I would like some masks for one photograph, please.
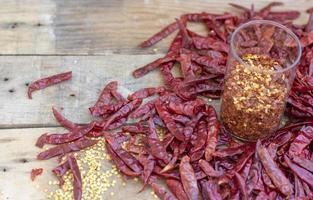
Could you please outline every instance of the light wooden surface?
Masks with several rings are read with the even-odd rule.
[[[48,188],[48,180],[52,179],[49,171],[55,164],[54,160],[41,162],[34,160],[39,150],[33,146],[35,141],[42,132],[60,130],[51,113],[51,106],[63,107],[62,113],[71,120],[80,123],[84,123],[90,121],[87,108],[95,102],[98,95],[104,84],[111,80],[118,80],[121,86],[119,90],[126,95],[130,92],[142,87],[158,85],[162,82],[157,71],[137,80],[133,79],[130,74],[132,70],[160,56],[166,52],[171,36],[150,49],[137,49],[138,44],[184,13],[203,11],[221,13],[226,11],[231,12],[238,12],[226,3],[235,2],[249,7],[252,1],[257,9],[267,4],[269,0],[250,1],[246,0],[237,1],[203,0],[185,1],[177,0],[173,1],[163,0],[134,0],[130,1],[110,0],[0,0],[0,128],[0,200],[37,200],[46,199],[44,190]],[[65,83],[42,90],[34,93],[32,101],[26,98],[26,83],[38,78],[68,70],[73,70],[73,79]],[[153,199],[148,192],[137,194],[140,186],[135,184],[130,184],[125,188],[114,189],[118,195],[111,198],[112,200],[123,199]],[[274,9],[280,10],[287,9],[296,9],[303,13],[297,23],[304,23],[307,19],[307,15],[303,11],[313,6],[313,0],[284,0],[285,6]],[[46,173],[33,184],[30,180],[30,170],[35,167],[44,167]],[[201,30],[202,26],[192,26],[193,29]]]
[[[162,27],[172,22],[183,13],[203,11],[221,13],[227,11],[237,12],[229,6],[227,2],[236,2],[248,7],[254,2],[256,8],[263,6],[272,0],[242,0],[238,1],[224,0],[201,0],[185,1],[177,0],[173,1],[165,0],[68,0],[1,0],[0,13],[0,54],[82,54],[86,55],[119,53],[128,54],[142,54],[153,53],[152,49],[146,50],[142,50],[135,47],[142,41],[157,31]],[[285,9],[295,9],[302,12],[308,8],[313,6],[312,0],[284,0],[285,5],[276,9],[280,10]],[[155,46],[162,52],[166,51],[169,39]],[[308,15],[302,15],[298,22],[304,21]]]

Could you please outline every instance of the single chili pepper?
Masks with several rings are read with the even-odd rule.
[[[173,194],[167,191],[166,190],[166,189],[162,187],[158,184],[155,182],[150,182],[150,186],[151,186],[155,194],[162,200],[178,200]]]
[[[37,146],[42,148],[44,144],[61,144],[71,142],[79,139],[83,137],[89,133],[95,126],[96,122],[92,122],[86,126],[79,129],[75,129],[68,133],[62,134],[44,134],[38,138],[36,145]]]
[[[176,30],[178,29],[178,27],[177,22],[173,22],[164,28],[159,32],[154,35],[145,41],[140,44],[139,46],[143,48],[145,48],[153,45],[158,42],[164,38],[165,38]]]
[[[158,93],[161,93],[165,91],[165,88],[163,87],[152,87],[148,88],[144,88],[137,91],[128,96],[128,100],[143,99],[149,97]]]
[[[274,184],[272,182],[270,178],[264,170],[263,168],[262,171],[261,171],[263,183],[268,187],[272,189],[275,189],[276,188]]]
[[[28,88],[28,98],[31,99],[32,99],[32,92],[38,90],[43,89],[52,85],[57,84],[64,81],[68,80],[72,78],[72,72],[70,71],[68,72],[62,73],[51,76],[37,80],[37,81],[31,83]]]
[[[281,171],[277,165],[273,160],[267,150],[264,146],[260,146],[257,152],[261,162],[266,172],[269,176],[273,182],[274,184],[280,192],[288,197],[289,196],[293,194],[293,187],[290,182],[286,177],[282,171]]]
[[[145,188],[146,184],[148,184],[148,181],[153,171],[156,164],[155,160],[153,156],[149,155],[147,157],[142,155],[140,156],[139,157],[139,161],[143,166],[144,167],[142,175],[143,176],[143,180],[144,184],[142,190]]]
[[[296,164],[292,163],[292,162],[288,157],[286,154],[284,157],[284,159],[289,168],[300,178],[304,181],[311,187],[313,187],[313,174],[301,167],[300,167]]]
[[[289,151],[288,152],[289,156],[300,155],[303,150],[304,149],[310,144],[313,139],[313,127],[311,126],[306,126],[308,127],[303,127],[300,132],[300,133],[293,141],[290,145]]]
[[[103,89],[97,101],[93,107],[99,107],[97,106],[107,105],[111,102],[112,98],[111,91],[116,90],[117,90],[117,85],[118,85],[117,81],[111,81],[113,82],[109,82]]]
[[[110,124],[119,119],[123,118],[127,116],[134,110],[138,108],[142,102],[142,100],[140,99],[135,99],[137,100],[132,101],[121,107],[118,111],[114,113],[106,120],[101,123],[100,126],[104,128],[102,129],[106,129]]]
[[[58,166],[51,171],[55,174],[59,181],[59,186],[60,186],[64,185],[64,181],[63,176],[64,176],[66,172],[70,170],[70,166],[68,160],[66,160],[66,161]]]
[[[108,152],[112,160],[116,166],[119,171],[128,176],[132,177],[136,177],[140,175],[142,173],[140,172],[135,172],[131,170],[128,166],[126,166],[124,162],[118,157],[114,151],[110,146],[111,145],[106,145],[107,152]]]
[[[215,149],[217,145],[217,139],[220,131],[219,130],[219,123],[217,117],[217,115],[213,107],[211,106],[210,105],[207,109],[208,119],[208,133],[207,142],[205,150],[205,157],[207,161],[210,161],[215,151]]]
[[[36,177],[42,174],[43,173],[43,169],[41,168],[35,168],[31,170],[31,180],[34,181]]]
[[[192,167],[189,162],[190,160],[191,159],[187,156],[184,156],[181,161],[179,166],[179,170],[183,187],[187,195],[190,200],[197,200],[201,199],[200,194],[199,188],[198,187],[197,182],[194,171]]]
[[[166,184],[170,190],[176,197],[179,200],[188,200],[188,198],[186,194],[180,181],[173,179],[166,179]]]
[[[207,124],[206,122],[202,120],[202,122],[201,120],[198,124],[196,135],[197,133],[195,144],[191,149],[190,152],[195,152],[200,150],[204,148],[207,141],[207,136],[208,138],[207,131]]]
[[[176,59],[176,55],[171,53],[170,53],[165,56],[166,57],[160,58],[144,66],[133,71],[133,75],[135,78],[139,78],[145,75],[151,71],[157,68],[163,64],[166,63],[173,61]]]
[[[126,98],[123,97],[122,94],[121,94],[116,90],[111,90],[111,94],[117,101],[118,102],[123,102],[127,101]]]
[[[61,114],[61,113],[58,112],[56,108],[52,107],[53,113],[53,114],[55,118],[59,123],[60,125],[69,130],[71,130],[79,128],[80,126],[63,117]]]
[[[223,172],[219,171],[216,171],[207,161],[200,159],[199,161],[199,165],[200,167],[207,176],[212,177],[219,177],[223,175]]]
[[[106,114],[110,114],[117,111],[123,106],[128,103],[126,101],[123,101],[119,102],[115,104],[110,104],[98,106],[90,107],[89,109],[92,115],[95,116],[100,116]]]
[[[190,48],[192,45],[192,40],[190,36],[189,35],[184,22],[183,18],[179,19],[181,20],[176,19],[176,21],[178,25],[178,27],[182,36],[182,47],[186,48]]]
[[[294,178],[295,178],[294,182],[295,188],[295,197],[304,197],[306,196],[305,193],[302,183],[299,178],[295,175]]]
[[[302,167],[309,171],[313,172],[313,161],[306,159],[295,155],[293,156],[292,157],[292,161]]]
[[[241,175],[236,172],[235,175],[236,179],[240,189],[241,193],[241,199],[248,200],[248,194],[245,181],[241,176]]]
[[[56,146],[49,149],[37,155],[37,159],[40,160],[46,160],[56,156],[63,155],[64,155],[67,153],[78,151],[79,151],[85,148],[92,146],[98,142],[96,140],[82,139],[83,140],[78,140],[72,143],[67,143]]]
[[[133,125],[127,125],[122,127],[122,130],[125,132],[135,133],[142,134],[146,134],[149,130],[148,128],[143,126],[139,123],[137,123]]]
[[[79,168],[75,157],[69,155],[68,162],[70,166],[71,171],[73,175],[73,186],[74,200],[81,200],[82,198],[82,180]]]

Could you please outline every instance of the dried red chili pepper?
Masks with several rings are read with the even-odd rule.
[[[215,151],[215,149],[217,145],[217,141],[219,133],[219,123],[217,117],[217,115],[213,107],[211,106],[210,105],[207,109],[208,119],[208,133],[207,142],[205,150],[205,157],[207,161],[210,161]]]
[[[59,123],[61,126],[69,130],[71,130],[79,128],[80,126],[63,117],[56,109],[57,108],[52,107],[53,113],[53,114],[55,118]]]
[[[137,69],[133,72],[133,76],[136,78],[137,78],[141,77],[145,75],[149,72],[157,68],[161,65],[165,63],[167,63],[175,60],[177,55],[170,53],[165,56],[166,57],[160,58],[142,67]]]
[[[292,195],[294,191],[293,192],[293,187],[289,180],[288,180],[284,174],[273,160],[267,150],[264,146],[260,146],[257,152],[261,162],[266,172],[269,176],[273,182],[274,184],[281,193],[287,196],[287,197]]]
[[[35,168],[31,170],[31,180],[34,181],[36,177],[42,174],[43,173],[43,169],[41,168]]]
[[[178,181],[174,179],[166,179],[166,184],[170,190],[176,197],[179,200],[188,200],[188,198],[186,194],[180,181]]]
[[[189,162],[190,160],[191,159],[187,156],[184,156],[181,161],[179,166],[179,170],[183,187],[186,193],[186,194],[190,200],[197,200],[201,199],[200,194],[199,188],[198,187],[197,182],[194,171],[192,167]]]
[[[109,82],[103,89],[97,101],[93,107],[99,107],[97,106],[107,105],[111,102],[112,98],[111,91],[112,91],[117,89],[117,85],[118,85],[117,81],[111,81],[113,82]]]
[[[288,153],[291,156],[297,155],[301,154],[301,153],[305,147],[309,145],[313,139],[313,127],[309,126],[302,128],[299,135],[296,137],[290,145]]]
[[[165,87],[151,87],[149,88],[143,88],[135,92],[128,96],[128,100],[143,99],[149,97],[158,93],[161,93],[165,91]]]
[[[68,157],[68,161],[70,168],[70,169],[73,175],[73,188],[74,200],[81,200],[82,198],[82,180],[79,168],[75,157],[71,156]]]
[[[72,78],[72,72],[70,71],[68,72],[62,73],[51,76],[37,80],[37,81],[31,83],[28,88],[28,98],[31,99],[32,99],[32,92],[38,90],[43,89],[49,86],[60,83],[61,82],[68,80]]]
[[[71,152],[79,151],[85,148],[92,146],[98,142],[95,140],[84,139],[82,140],[78,140],[72,143],[67,143],[56,146],[49,149],[37,155],[37,159],[40,160],[46,160],[56,156],[63,155],[64,155]]]
[[[121,101],[123,102],[119,102],[115,104],[111,104],[98,106],[90,107],[89,109],[92,115],[95,116],[100,116],[106,114],[110,114],[117,111],[128,102],[124,101]]]
[[[132,177],[136,177],[140,175],[142,173],[140,172],[135,172],[133,171],[127,166],[126,165],[116,154],[112,148],[111,149],[110,145],[106,145],[107,152],[108,152],[112,160],[116,166],[119,171],[128,176]]]
[[[156,109],[160,117],[164,122],[167,127],[173,135],[176,138],[181,141],[184,141],[185,139],[184,135],[179,130],[176,124],[169,113],[164,107],[159,100],[155,104]]]
[[[210,180],[209,181],[203,180],[199,182],[200,183],[202,191],[202,196],[204,200],[208,199],[213,200],[221,200],[223,199],[219,192],[218,193],[218,188],[217,184]]]
[[[155,194],[162,200],[177,200],[177,198],[171,193],[167,191],[166,190],[166,189],[162,187],[154,181],[150,181],[150,185],[152,188]]]
[[[219,171],[217,171],[206,161],[201,159],[200,161],[199,159],[199,165],[200,167],[204,172],[207,176],[212,177],[219,177],[223,175],[223,172]]]
[[[292,161],[302,167],[309,171],[313,172],[313,161],[294,155],[293,157],[292,155]]]
[[[143,48],[151,46],[156,43],[158,42],[172,33],[176,30],[178,29],[178,27],[177,22],[173,22],[164,28],[159,32],[154,35],[145,41],[140,44],[139,46]]]
[[[236,179],[240,189],[241,193],[241,199],[248,200],[248,194],[246,186],[245,181],[241,176],[241,175],[236,172],[235,175]]]
[[[42,148],[44,144],[61,144],[71,142],[79,139],[85,136],[86,135],[95,127],[96,123],[97,122],[91,122],[91,123],[84,127],[82,127],[79,129],[75,129],[68,133],[62,134],[44,134],[38,138],[36,145],[37,146]]]
[[[313,187],[313,174],[310,172],[301,167],[300,167],[296,164],[292,163],[292,162],[288,157],[286,154],[284,157],[284,159],[289,168],[300,178],[304,181],[311,187]]]
[[[68,160],[66,160],[66,161],[52,170],[52,171],[56,176],[59,180],[59,186],[61,186],[65,183],[64,182],[63,176],[64,176],[66,172],[70,170],[70,166]]]

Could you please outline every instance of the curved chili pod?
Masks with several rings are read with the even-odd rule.
[[[293,187],[289,180],[288,180],[284,174],[279,168],[270,155],[267,150],[264,146],[260,146],[257,152],[261,162],[266,172],[269,176],[273,182],[274,184],[281,193],[287,196],[287,197],[292,195],[294,191],[293,192]]]
[[[301,167],[300,167],[296,164],[292,163],[292,162],[288,157],[286,154],[284,157],[284,159],[289,168],[300,178],[304,181],[311,187],[313,187],[313,174]]]
[[[32,92],[38,90],[43,89],[47,87],[64,81],[68,80],[72,78],[72,72],[70,71],[68,72],[62,73],[51,76],[37,80],[37,81],[31,83],[28,88],[28,95],[29,99],[32,99]]]
[[[165,91],[165,88],[163,87],[151,87],[149,88],[143,88],[139,90],[138,90],[130,95],[128,96],[128,100],[141,99],[143,99],[149,97],[158,93],[161,93]]]
[[[107,105],[111,102],[112,98],[111,92],[112,90],[116,90],[117,89],[117,85],[118,85],[117,81],[111,81],[113,82],[109,82],[103,89],[97,101],[93,107],[97,107],[103,105]]]
[[[186,194],[180,181],[173,179],[166,179],[166,184],[170,190],[176,197],[179,200],[189,200]]]
[[[123,102],[119,102],[115,104],[107,104],[99,106],[94,106],[89,108],[90,112],[93,116],[100,116],[106,114],[110,114],[117,111],[118,110],[128,102],[125,101],[121,101]]]
[[[235,175],[236,179],[240,189],[241,193],[241,199],[246,200],[248,200],[248,194],[245,181],[241,176],[241,175],[236,172]]]
[[[51,171],[56,175],[59,180],[59,184],[61,187],[64,183],[64,181],[63,177],[68,170],[70,170],[70,166],[68,160],[66,160],[66,161],[58,166]]]
[[[189,162],[190,160],[191,159],[187,156],[184,156],[181,161],[179,166],[179,170],[183,187],[187,195],[190,200],[197,200],[201,199],[200,191],[198,187],[197,180],[193,169]]]
[[[140,44],[139,46],[143,48],[151,46],[158,42],[172,33],[176,30],[178,29],[178,27],[177,22],[173,22],[164,28],[159,32],[152,36],[148,39]]]
[[[63,117],[61,114],[61,113],[58,112],[56,108],[52,107],[53,113],[53,114],[55,118],[59,123],[62,126],[67,129],[72,130],[80,127],[80,126]]]
[[[96,140],[92,140],[84,139],[83,140],[79,140],[72,143],[68,143],[59,145],[51,148],[37,155],[37,159],[40,160],[46,160],[56,156],[63,155],[64,155],[67,153],[78,151],[79,151],[85,148],[92,146],[98,142]]]
[[[210,161],[215,151],[215,149],[217,145],[217,141],[220,130],[219,129],[219,123],[217,117],[217,115],[215,109],[211,106],[209,106],[207,110],[208,118],[208,133],[207,142],[205,150],[205,157],[207,161]]]
[[[200,159],[199,161],[199,165],[200,167],[207,176],[212,177],[219,177],[223,175],[223,172],[219,171],[216,171],[207,161]]]
[[[69,165],[73,175],[73,186],[74,200],[81,200],[82,198],[82,180],[79,168],[76,160],[75,157],[71,156],[69,156],[68,161]]]
[[[136,177],[140,175],[142,173],[140,172],[135,172],[133,171],[127,166],[126,165],[116,154],[112,148],[111,149],[110,145],[106,145],[107,152],[108,152],[112,160],[116,166],[119,171],[128,176],[132,177]]]

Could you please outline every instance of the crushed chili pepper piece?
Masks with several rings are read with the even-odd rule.
[[[41,168],[35,168],[31,170],[31,180],[34,181],[36,177],[42,174],[43,173],[43,169]]]

